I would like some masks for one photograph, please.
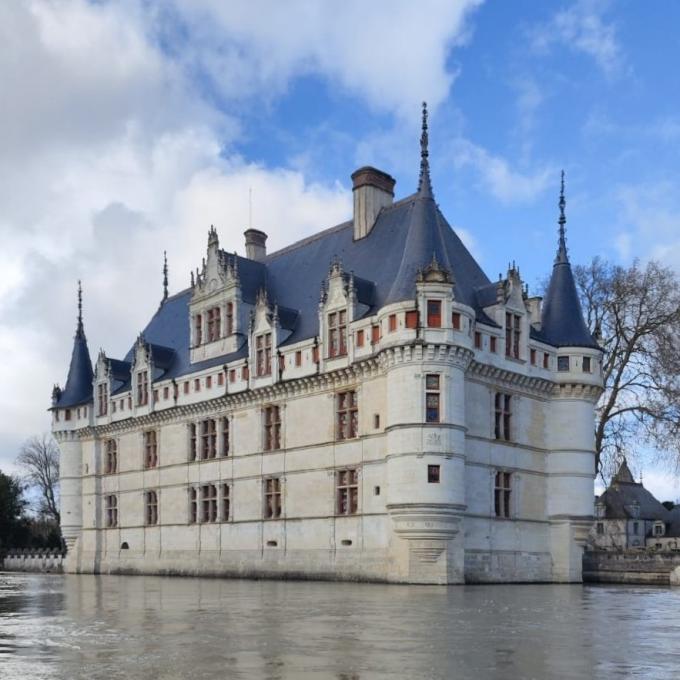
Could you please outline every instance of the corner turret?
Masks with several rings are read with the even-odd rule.
[[[67,408],[89,402],[92,398],[93,370],[83,324],[82,311],[82,288],[79,280],[78,285],[78,310],[77,325],[69,369],[65,388],[59,391],[56,400],[57,391],[53,390],[53,408]]]
[[[547,293],[543,302],[541,321],[541,330],[553,345],[560,347],[582,347],[598,349],[598,346],[587,327],[584,320],[573,274],[567,252],[565,230],[566,219],[565,215],[564,172],[562,172],[560,197],[559,202],[560,215],[558,221],[559,227],[558,248]]]

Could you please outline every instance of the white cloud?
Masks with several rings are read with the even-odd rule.
[[[480,181],[486,190],[490,191],[493,196],[504,203],[520,203],[532,200],[542,192],[557,174],[552,168],[545,167],[529,172],[522,172],[512,167],[507,159],[492,154],[483,148],[463,139],[459,139],[453,145],[453,157],[456,167],[472,167],[478,175]]]
[[[577,0],[571,6],[556,13],[549,22],[535,27],[531,34],[533,48],[539,52],[547,52],[556,45],[580,52],[592,58],[607,76],[613,76],[619,74],[625,66],[623,52],[618,39],[615,25],[606,21],[604,17],[610,4],[607,0]]]
[[[426,5],[410,2],[347,0],[341,6],[304,0],[281,3],[247,0],[225,3],[218,0],[177,0],[170,26],[179,21],[192,42],[181,56],[182,62],[209,74],[215,87],[226,99],[267,91],[274,96],[283,92],[294,75],[307,74],[323,75],[349,93],[359,96],[377,110],[401,113],[408,118],[422,99],[428,99],[434,108],[445,99],[455,76],[446,63],[449,50],[467,39],[466,17],[482,0],[434,0]]]
[[[209,224],[216,224],[224,248],[242,250],[242,233],[248,223],[248,189],[253,188],[253,225],[268,232],[271,250],[348,218],[351,210],[351,193],[336,183],[322,185],[306,180],[303,155],[289,167],[271,168],[247,162],[233,151],[233,143],[254,107],[269,105],[301,75],[319,76],[333,88],[352,94],[376,110],[411,119],[425,97],[434,109],[448,94],[456,72],[447,62],[451,48],[469,38],[465,19],[481,0],[435,0],[426,9],[409,2],[347,2],[340,7],[302,0],[292,3],[183,1],[155,5],[137,0],[106,2],[29,0],[0,4],[0,77],[3,105],[0,109],[0,240],[0,352],[13,360],[0,362],[0,413],[4,414],[0,437],[0,467],[9,468],[21,439],[49,428],[46,410],[53,382],[65,380],[75,323],[75,280],[83,278],[86,330],[92,355],[103,345],[111,356],[122,356],[158,305],[161,293],[162,250],[169,251],[171,291],[186,287],[190,269],[201,263]]]

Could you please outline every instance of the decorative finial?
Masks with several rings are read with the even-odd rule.
[[[565,197],[565,174],[563,169],[561,175],[561,185],[559,203],[559,207],[560,213],[558,221],[559,227],[558,249],[556,259],[556,263],[568,263],[565,233],[566,218],[565,213],[566,202]]]
[[[81,280],[78,280],[78,306],[77,327],[76,336],[84,336],[84,330],[82,312],[82,289]]]
[[[168,270],[167,257],[167,253],[168,252],[164,251],[164,255],[163,278],[163,302],[167,300],[168,296]]]
[[[418,192],[427,196],[432,196],[432,190],[430,178],[429,159],[429,153],[428,118],[427,103],[423,101],[422,108],[422,122],[420,143],[421,149],[421,154],[420,175],[419,179]]]

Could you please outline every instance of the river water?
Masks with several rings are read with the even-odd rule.
[[[185,578],[0,574],[0,680],[146,679],[259,678],[364,680],[393,678],[492,679],[680,678],[680,588],[527,585],[438,587],[302,582],[249,581]]]

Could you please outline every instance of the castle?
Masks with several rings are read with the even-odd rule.
[[[123,360],[99,354],[93,371],[83,326],[81,297],[73,351],[66,386],[52,391],[52,428],[61,450],[61,524],[68,551],[66,571],[86,573],[164,573],[451,584],[469,582],[580,582],[582,550],[594,516],[594,406],[601,392],[601,351],[584,323],[566,247],[564,185],[560,198],[558,249],[545,299],[530,297],[514,264],[499,281],[490,281],[446,221],[435,201],[429,173],[427,111],[423,110],[420,181],[416,193],[394,202],[394,178],[370,166],[353,172],[353,219],[269,254],[265,234],[252,228],[245,232],[245,257],[221,250],[216,229],[209,230],[206,257],[185,291],[168,296],[166,275],[161,305]]]

